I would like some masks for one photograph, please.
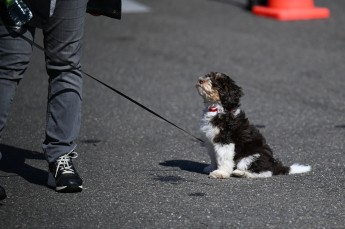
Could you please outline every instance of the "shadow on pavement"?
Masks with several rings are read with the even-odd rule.
[[[0,151],[2,155],[0,162],[0,170],[8,173],[12,173],[22,177],[26,180],[33,184],[42,185],[46,186],[47,176],[48,178],[48,172],[31,166],[25,163],[25,159],[45,160],[45,156],[41,153],[18,148],[11,146],[0,144]],[[12,174],[8,176],[13,176]]]
[[[204,167],[205,167],[209,164],[203,163],[202,163],[186,160],[170,160],[160,163],[159,164],[159,165],[169,167],[177,167],[183,170],[196,173],[204,174],[203,171]]]

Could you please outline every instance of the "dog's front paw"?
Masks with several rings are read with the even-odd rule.
[[[216,170],[212,172],[209,175],[210,178],[221,179],[225,179],[230,177],[230,173],[225,171],[220,170]]]
[[[215,168],[212,164],[207,166],[203,169],[203,171],[204,173],[209,174],[215,170]]]

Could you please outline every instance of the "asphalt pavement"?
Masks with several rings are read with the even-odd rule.
[[[345,143],[345,29],[345,1],[314,0],[316,5],[330,8],[330,19],[284,22],[255,16],[244,9],[245,1],[235,0],[125,0],[127,8],[121,21],[103,17],[87,17],[82,65],[84,70],[147,106],[171,121],[200,137],[199,122],[203,104],[194,87],[197,78],[211,71],[220,71],[232,76],[245,92],[241,105],[252,123],[258,126],[277,157],[287,166],[297,162],[313,166],[311,173],[259,179],[246,179],[232,178],[224,180],[209,179],[202,171],[209,161],[205,147],[187,135],[85,76],[82,124],[77,151],[80,157],[74,162],[84,181],[84,190],[77,194],[60,194],[46,186],[47,166],[40,146],[44,137],[47,84],[43,54],[35,49],[31,63],[18,89],[5,132],[1,139],[0,184],[6,188],[8,198],[0,202],[0,228],[345,228],[345,159],[344,155]],[[42,44],[42,35],[39,30],[35,40]]]

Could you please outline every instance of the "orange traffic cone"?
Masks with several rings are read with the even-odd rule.
[[[271,17],[281,21],[294,20],[322,19],[330,17],[330,12],[328,8],[324,8],[314,7],[314,0],[268,0],[268,6],[254,6],[252,10],[254,14],[262,16]]]

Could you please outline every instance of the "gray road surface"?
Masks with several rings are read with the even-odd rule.
[[[40,146],[44,136],[47,84],[43,54],[35,50],[30,67],[18,90],[7,127],[1,141],[0,182],[7,190],[8,198],[0,203],[0,228],[7,228],[345,228],[345,206],[344,202],[345,172],[344,142],[345,132],[345,13],[345,1],[315,0],[316,5],[331,8],[331,19],[325,20],[283,22],[257,17],[243,9],[244,0],[140,0],[143,12],[128,9],[122,21],[88,16],[85,38],[83,69],[136,99],[177,124],[200,136],[198,126],[202,103],[194,87],[196,78],[211,71],[220,71],[229,74],[243,87],[245,95],[241,104],[253,124],[257,124],[277,156],[287,165],[297,162],[312,165],[312,172],[302,175],[280,176],[264,179],[241,179],[213,180],[201,172],[209,160],[204,146],[85,76],[85,82],[82,127],[78,144],[79,158],[74,162],[84,180],[84,191],[79,194],[58,194],[46,186],[47,166]],[[35,41],[41,43],[42,35],[38,33]]]

